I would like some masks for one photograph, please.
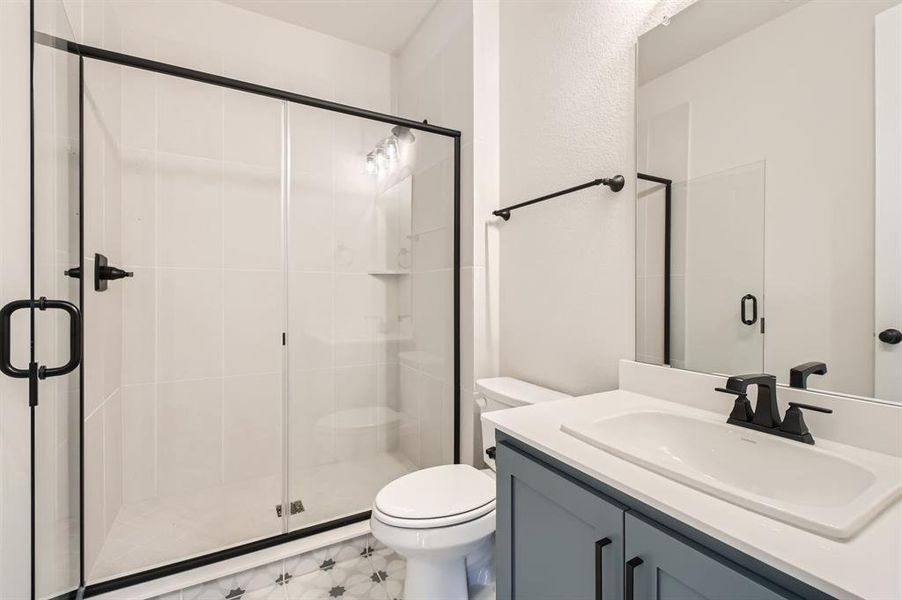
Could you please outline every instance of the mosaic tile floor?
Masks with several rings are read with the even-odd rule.
[[[157,598],[156,600],[299,600],[401,600],[405,571],[405,560],[368,535],[339,544],[199,585]]]

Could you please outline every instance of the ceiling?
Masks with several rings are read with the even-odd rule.
[[[411,36],[438,0],[222,0],[226,3],[296,25],[391,54],[397,53]]]
[[[638,80],[641,85],[685,64],[747,32],[806,3],[809,0],[731,0],[727,2],[720,0],[700,0],[674,16],[668,26],[658,26],[640,37],[638,57]]]

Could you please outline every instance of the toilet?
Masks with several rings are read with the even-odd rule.
[[[406,559],[407,563],[404,596],[405,600],[467,600],[472,592],[475,597],[494,587],[493,553],[495,525],[494,428],[482,423],[482,446],[489,469],[481,470],[464,464],[442,465],[409,473],[387,484],[376,496],[370,522],[374,537]],[[476,405],[479,413],[567,398],[568,395],[512,378],[501,377],[478,380]]]

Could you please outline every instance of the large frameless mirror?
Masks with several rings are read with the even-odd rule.
[[[817,390],[902,403],[902,79],[902,7],[899,0],[794,0],[782,2],[700,0],[638,39],[637,115],[639,188],[637,202],[637,358],[641,361],[718,374],[767,372],[789,385],[793,368],[810,363],[806,385]]]

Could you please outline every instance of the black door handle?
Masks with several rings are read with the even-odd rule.
[[[67,301],[59,300],[48,300],[42,297],[36,302],[39,310],[53,309],[62,310],[69,315],[69,359],[64,365],[57,367],[40,367],[38,374],[39,378],[55,377],[67,374],[75,370],[80,365],[81,351],[81,322],[79,308]]]
[[[640,557],[636,556],[625,563],[624,582],[624,600],[634,600],[634,572],[635,568],[643,564],[644,562]]]
[[[751,294],[745,294],[741,300],[741,320],[744,325],[750,326],[755,324],[758,319],[758,311],[757,298]],[[751,318],[747,318],[747,302],[751,299],[752,314]]]
[[[898,344],[902,341],[902,331],[893,328],[889,328],[879,333],[878,337],[881,342],[893,345]]]
[[[11,362],[11,317],[16,311],[27,308],[31,308],[33,302],[30,300],[19,300],[13,301],[5,305],[0,311],[0,371],[9,377],[18,378],[28,378],[30,374],[29,369],[19,369],[13,366]]]
[[[37,375],[40,379],[64,375],[73,371],[79,366],[81,355],[81,323],[79,309],[73,304],[67,301],[59,300],[50,300],[43,297],[36,300],[21,300],[10,302],[0,310],[0,372],[15,378],[27,378],[31,375],[29,370],[15,368],[11,362],[11,320],[12,314],[19,310],[27,308],[35,308],[42,311],[49,309],[63,310],[69,317],[69,359],[64,365],[57,367],[48,367],[42,366],[38,368]]]
[[[596,600],[603,600],[603,549],[612,543],[611,538],[605,537],[595,542],[595,596]]]

